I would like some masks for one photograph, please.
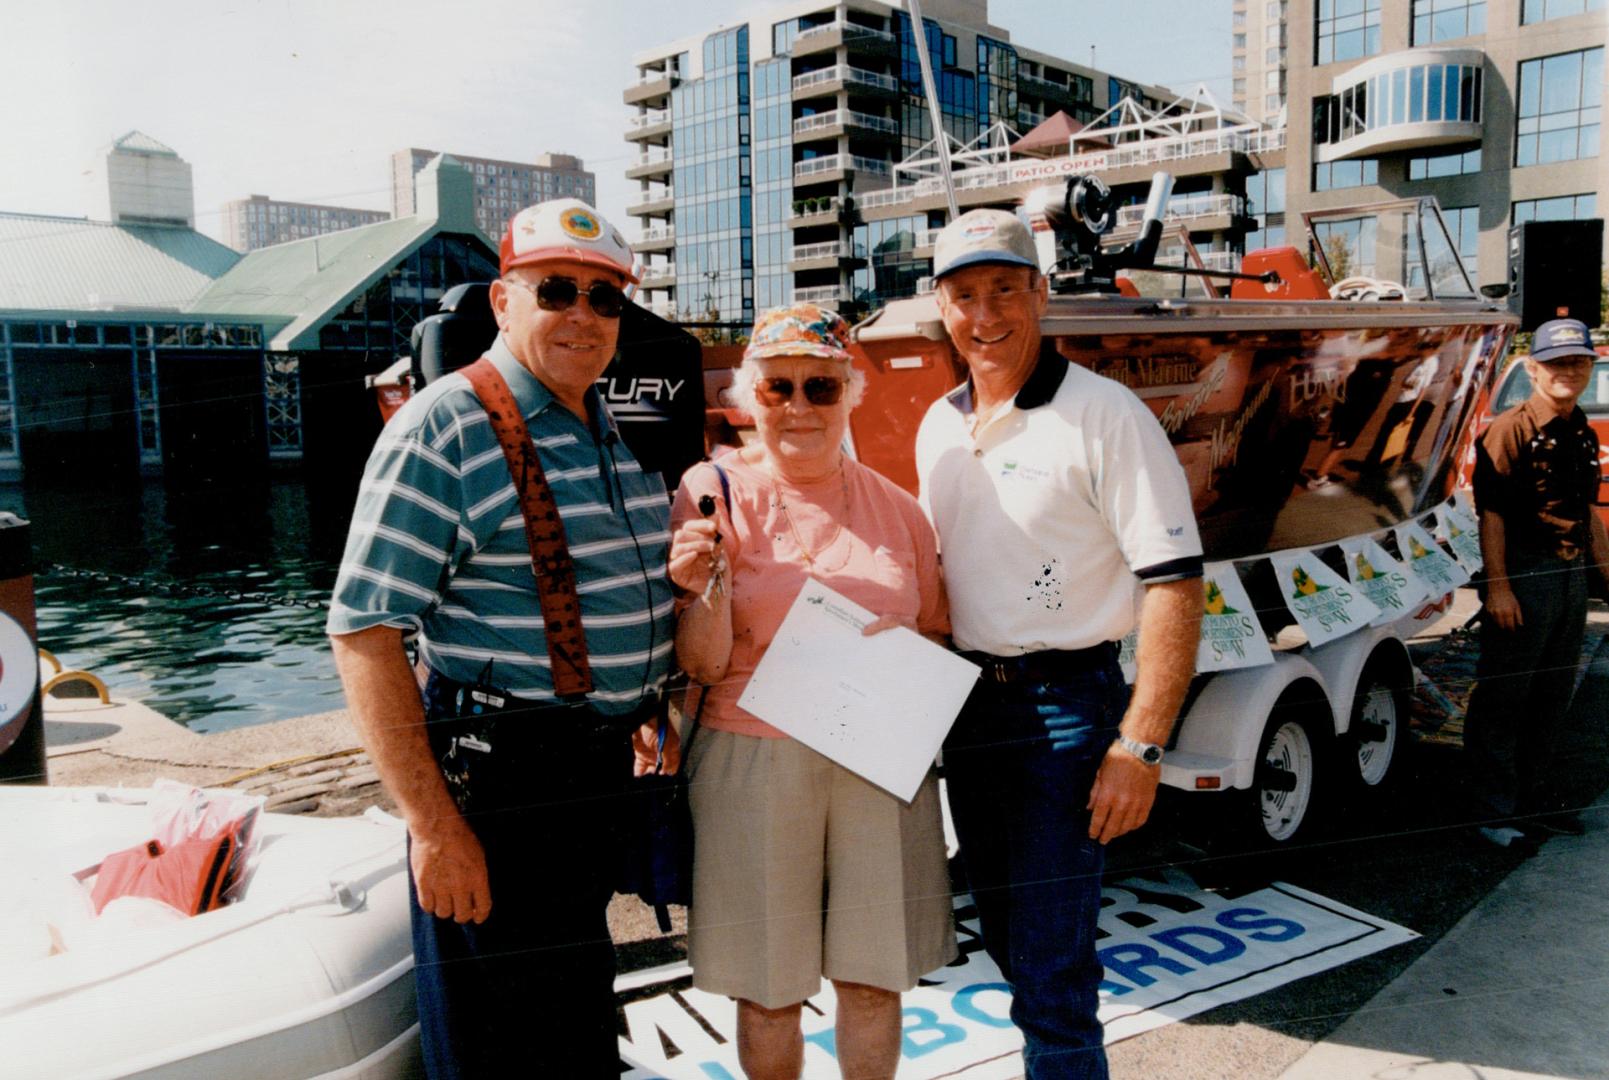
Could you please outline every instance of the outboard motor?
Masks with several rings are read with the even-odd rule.
[[[455,286],[445,292],[438,303],[439,312],[416,323],[411,335],[412,374],[414,391],[466,365],[481,357],[497,337],[498,328],[489,303],[489,283],[473,282]]]
[[[1059,293],[1117,293],[1116,275],[1122,269],[1151,268],[1162,236],[1162,217],[1174,183],[1170,173],[1159,171],[1153,174],[1144,218],[1137,238],[1125,247],[1105,250],[1100,239],[1115,225],[1117,207],[1109,189],[1094,175],[1069,177],[1063,192],[1048,188],[1049,197],[1041,196],[1034,208],[1043,213],[1056,235],[1056,260],[1050,274],[1053,289]]]
[[[646,471],[661,473],[672,491],[683,472],[702,457],[704,412],[701,347],[697,339],[683,329],[630,302],[622,310],[618,353],[596,384],[599,392],[611,408],[627,445]],[[496,339],[498,328],[490,307],[488,283],[467,283],[446,291],[439,302],[440,312],[418,322],[411,335],[413,392],[478,359]]]

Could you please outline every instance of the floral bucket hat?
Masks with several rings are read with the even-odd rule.
[[[852,356],[848,348],[850,327],[837,312],[809,303],[796,303],[791,305],[766,311],[757,320],[744,355],[745,361],[785,356],[805,356],[852,362]]]

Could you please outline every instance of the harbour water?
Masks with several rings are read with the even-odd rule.
[[[199,732],[217,731],[339,708],[343,701],[323,631],[325,607],[335,577],[352,498],[350,491],[322,496],[295,478],[178,491],[154,480],[121,488],[0,488],[0,506],[30,520],[36,565],[45,569],[35,579],[40,643],[67,667],[93,672],[118,696],[133,698]]]

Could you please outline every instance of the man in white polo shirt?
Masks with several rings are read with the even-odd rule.
[[[922,501],[938,533],[956,645],[985,669],[944,747],[949,800],[986,947],[1012,987],[1011,1017],[1025,1037],[1024,1064],[1031,1079],[1108,1076],[1097,1007],[1102,968],[1094,949],[1105,843],[1144,824],[1154,801],[1163,750],[1192,675],[1201,611],[1201,550],[1185,477],[1160,425],[1130,390],[1042,348],[1040,322],[1049,302],[1029,229],[1010,212],[976,209],[943,230],[934,252],[938,300],[947,332],[969,368],[968,381],[930,407],[916,439]],[[1130,696],[1116,660],[1118,642],[1139,620],[1138,678]]]

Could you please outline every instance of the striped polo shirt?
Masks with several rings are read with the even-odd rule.
[[[506,460],[484,409],[465,377],[452,373],[429,386],[407,403],[384,428],[366,467],[327,622],[329,634],[347,634],[378,625],[418,631],[421,656],[432,669],[453,680],[475,684],[490,668],[489,683],[521,698],[555,701],[542,616],[520,507]],[[616,425],[593,389],[587,400],[599,438],[516,359],[500,336],[487,355],[510,386],[536,445],[564,525],[575,572],[594,686],[585,702],[603,714],[626,714],[662,683],[673,662],[673,598],[668,581],[669,501],[660,477],[646,474],[620,439]]]

